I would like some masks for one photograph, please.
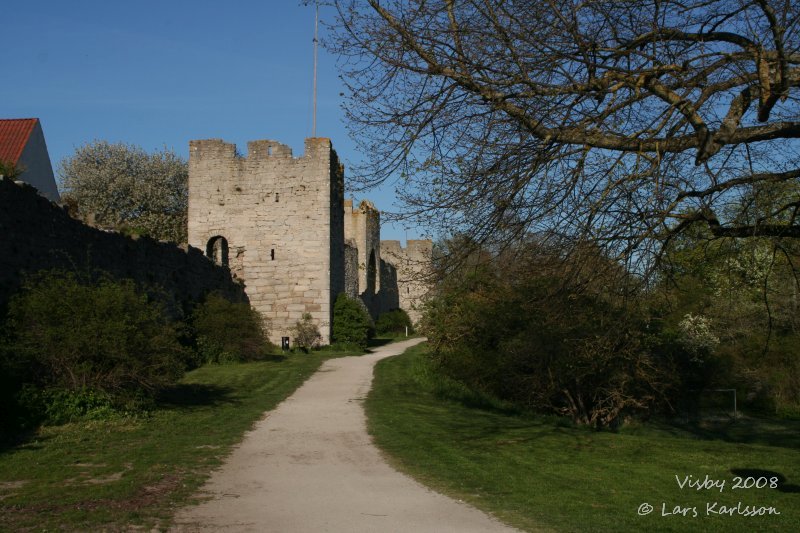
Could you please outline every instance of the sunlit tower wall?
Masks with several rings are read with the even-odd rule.
[[[319,328],[325,342],[330,342],[333,304],[338,293],[344,291],[344,211],[343,190],[344,170],[328,138],[311,138],[305,140],[305,153],[300,157],[294,157],[289,147],[275,141],[263,140],[249,142],[247,157],[239,155],[235,145],[216,139],[190,141],[188,232],[189,244],[203,250],[209,258],[230,268],[234,276],[242,283],[253,307],[269,321],[270,340],[277,344],[284,337],[294,338],[293,328],[307,312]]]

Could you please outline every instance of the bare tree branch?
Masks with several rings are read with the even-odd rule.
[[[347,106],[354,136],[369,159],[359,172],[363,186],[394,180],[407,207],[406,215],[438,227],[438,231],[466,231],[479,241],[503,239],[531,232],[596,239],[630,258],[657,257],[660,242],[696,223],[708,225],[714,235],[731,238],[800,236],[800,226],[792,213],[800,197],[800,65],[799,4],[776,0],[657,0],[557,2],[519,2],[512,0],[338,1],[339,20],[329,47],[340,55],[349,92]],[[761,208],[767,198],[774,204]]]

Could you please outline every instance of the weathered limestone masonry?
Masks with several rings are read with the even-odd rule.
[[[380,245],[380,216],[378,211],[370,201],[365,200],[360,203],[358,208],[353,210],[353,200],[344,200],[344,228],[345,242],[348,246],[357,249],[357,263],[354,273],[357,280],[357,290],[355,295],[349,293],[350,297],[357,296],[362,300],[373,318],[377,318],[378,314],[383,311],[381,303],[380,294],[382,287],[381,273],[379,269],[381,264]],[[352,266],[348,271],[353,272]]]
[[[432,244],[431,240],[407,240],[407,248],[402,248],[400,242],[395,240],[385,240],[380,243],[384,261],[394,268],[396,275],[396,283],[398,299],[398,306],[406,311],[413,322],[417,323],[421,317],[421,309],[430,288],[429,280],[431,264]]]
[[[358,249],[354,242],[346,240],[344,250],[345,280],[345,292],[351,299],[359,299],[359,295],[358,256]],[[347,217],[347,212],[344,216]]]
[[[399,241],[380,241],[380,214],[371,202],[364,200],[354,210],[352,200],[344,200],[346,258],[346,281],[349,295],[362,301],[374,320],[382,313],[399,308],[406,310],[413,322],[418,322],[421,317],[421,309],[429,289],[432,242],[428,240],[409,240],[407,249],[402,248]]]
[[[21,182],[17,184],[7,179],[0,179],[0,294],[0,316],[10,296],[18,289],[26,274],[32,274],[41,270],[58,269],[72,271],[79,275],[87,275],[99,270],[106,272],[117,278],[129,278],[144,286],[157,286],[164,290],[158,293],[167,296],[170,310],[176,313],[186,312],[210,291],[219,291],[233,299],[247,301],[241,286],[232,280],[230,272],[209,262],[199,250],[146,238],[132,238],[113,232],[96,229],[70,217],[64,209],[37,193],[36,188]]]
[[[305,154],[295,159],[290,148],[275,141],[263,140],[248,143],[248,157],[238,156],[235,145],[217,139],[190,141],[188,236],[189,244],[203,250],[219,264],[229,265],[235,277],[244,283],[246,292],[254,308],[270,321],[270,338],[277,344],[282,337],[294,337],[292,329],[306,312],[311,315],[326,342],[330,341],[332,308],[336,295],[345,290],[343,170],[328,138],[313,138],[305,140]]]

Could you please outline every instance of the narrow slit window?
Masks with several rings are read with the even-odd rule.
[[[271,260],[275,260],[275,249],[271,249],[270,254]]]
[[[276,203],[279,202],[279,193],[276,192],[275,195],[275,201]]]

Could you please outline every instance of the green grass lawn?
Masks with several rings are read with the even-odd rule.
[[[616,433],[591,431],[553,419],[526,417],[504,409],[470,406],[468,402],[443,397],[441,381],[432,378],[423,356],[425,347],[416,347],[397,357],[379,362],[372,391],[366,403],[370,432],[395,465],[430,486],[492,513],[502,520],[525,530],[586,531],[800,531],[800,423],[767,421],[749,418],[714,428],[652,423],[623,429]],[[742,511],[747,505],[775,509],[780,515],[749,516],[713,514],[724,506],[735,507],[741,502]],[[686,475],[694,481],[726,481],[723,490],[679,487]],[[736,477],[764,478],[765,488],[732,488]],[[644,503],[653,507],[652,513],[640,517],[638,510]],[[678,505],[687,516],[673,513]]]
[[[86,422],[42,428],[20,442],[0,448],[0,531],[42,530],[121,530],[133,525],[162,528],[167,526],[175,508],[186,504],[214,467],[219,465],[231,448],[265,411],[271,409],[289,395],[317,369],[323,360],[342,353],[290,354],[285,360],[203,367],[187,374],[177,387],[164,396],[159,408],[147,416],[113,421]]]

